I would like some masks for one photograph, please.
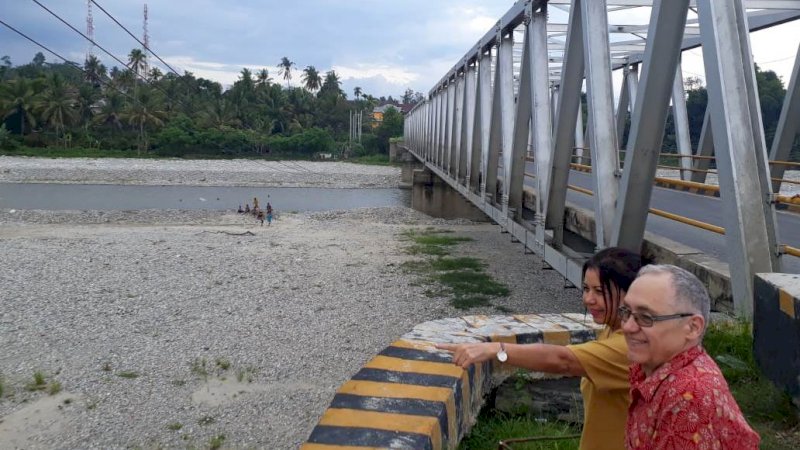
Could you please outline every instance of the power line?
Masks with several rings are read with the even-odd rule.
[[[94,41],[66,21],[65,20],[42,4],[37,0],[31,0],[35,3],[55,17],[71,29],[96,46],[117,61],[124,67],[128,67],[128,65]],[[169,98],[173,98],[164,89],[157,85],[154,85],[148,82],[147,78],[136,71],[131,70],[130,72],[143,81],[145,85],[153,86],[164,94]],[[185,108],[187,108],[186,104],[176,97],[175,101]],[[134,100],[138,102],[138,98]]]
[[[132,37],[141,45],[161,62],[174,73],[179,76],[182,76],[167,63],[150,48],[146,44],[140,40],[132,33],[112,15],[94,0],[89,0],[94,4],[104,13],[112,20],[124,30]]]
[[[74,31],[99,48],[104,52],[115,60],[119,62],[124,67],[128,67],[128,65],[117,57],[98,44],[92,39],[87,36],[79,30],[67,22],[51,10],[49,9],[37,0],[31,0],[35,3],[55,17]],[[141,78],[146,82],[146,78],[142,76],[142,75],[132,71],[135,75]]]
[[[26,39],[45,50],[64,61],[67,65],[76,69],[86,74],[89,72],[82,68],[81,68],[79,64],[73,61],[70,61],[46,46],[38,42],[17,29],[1,20],[0,23],[21,36]],[[121,94],[132,100],[136,100],[129,95],[115,86],[99,78],[100,83],[106,86],[109,86]]]

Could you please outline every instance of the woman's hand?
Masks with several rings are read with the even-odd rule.
[[[495,357],[501,348],[499,343],[492,342],[490,343],[456,344],[436,344],[436,348],[448,351],[453,353],[453,363],[465,369],[471,365],[477,363],[481,363],[489,360]]]

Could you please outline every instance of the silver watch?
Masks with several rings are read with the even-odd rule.
[[[504,343],[500,342],[500,349],[497,353],[496,356],[498,360],[502,363],[506,362],[508,358],[508,356],[505,350]]]

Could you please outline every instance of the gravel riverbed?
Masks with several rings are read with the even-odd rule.
[[[462,311],[450,306],[448,298],[429,298],[418,276],[400,269],[401,263],[419,258],[405,253],[404,231],[432,227],[475,239],[458,245],[454,254],[479,257],[488,263],[487,272],[510,287],[510,296],[492,303],[515,312],[582,312],[578,289],[565,289],[562,276],[542,268],[542,262],[493,225],[434,219],[405,207],[285,214],[270,227],[258,225],[251,217],[216,211],[145,210],[141,211],[0,211],[0,375],[4,392],[0,398],[0,448],[60,449],[173,448],[208,448],[216,438],[223,448],[292,449],[305,440],[338,387],[379,351],[419,322],[468,314],[499,314],[497,307],[489,306]],[[397,169],[365,168],[366,175],[344,174],[350,184],[385,176],[387,185],[398,183]],[[209,174],[186,175],[175,167],[176,178],[190,183]],[[42,173],[58,172],[59,159],[49,165],[39,162]],[[39,390],[33,381],[35,371],[44,375],[44,390]],[[17,173],[0,157],[4,178]],[[153,168],[158,183],[164,172]],[[235,179],[234,168],[223,177]]]

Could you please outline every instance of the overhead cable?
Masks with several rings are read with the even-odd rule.
[[[94,4],[112,20],[124,30],[140,44],[143,48],[151,53],[162,63],[168,68],[176,75],[181,76],[181,75],[167,63],[150,48],[146,45],[113,16],[94,0],[89,0]]]

